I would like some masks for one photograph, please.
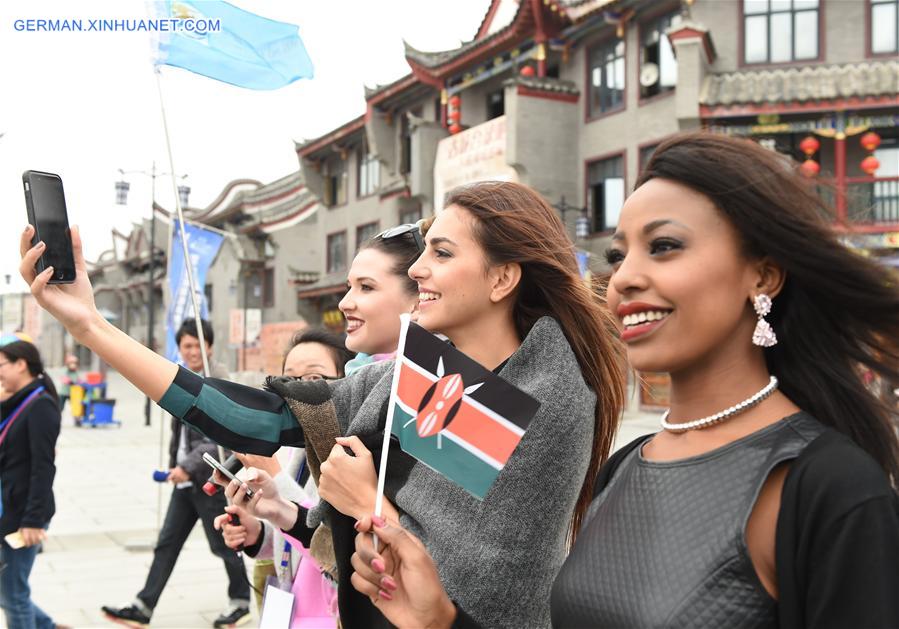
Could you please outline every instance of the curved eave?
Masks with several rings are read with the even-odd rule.
[[[499,51],[519,43],[531,35],[534,27],[530,1],[523,0],[515,17],[509,25],[496,33],[479,40],[473,40],[464,44],[452,55],[453,51],[444,51],[431,53],[420,51],[404,41],[406,59],[413,71],[413,74],[423,82],[441,87],[443,79],[468,67],[496,55]]]

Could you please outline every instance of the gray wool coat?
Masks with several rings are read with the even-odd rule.
[[[550,627],[550,594],[552,583],[566,555],[566,537],[571,517],[588,467],[594,431],[596,396],[584,381],[575,356],[557,321],[545,316],[536,323],[499,375],[542,403],[523,438],[482,502],[421,462],[394,475],[389,464],[384,493],[401,512],[401,524],[423,541],[434,559],[448,595],[484,627]],[[390,391],[393,360],[366,366],[350,377],[329,384],[341,430],[349,436],[374,434]],[[309,513],[308,524],[315,527],[330,507],[323,503]]]

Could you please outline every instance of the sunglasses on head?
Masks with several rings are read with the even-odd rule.
[[[405,224],[390,228],[380,233],[378,237],[384,240],[408,235],[412,236],[419,251],[424,251],[425,247],[424,240],[421,231],[421,221]]]

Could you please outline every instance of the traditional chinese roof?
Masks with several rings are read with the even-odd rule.
[[[708,106],[722,106],[755,103],[783,103],[874,96],[893,96],[899,93],[899,60],[892,59],[883,61],[838,65],[823,65],[771,70],[745,71],[708,75],[705,79],[700,96],[700,104]]]
[[[533,90],[545,92],[574,95],[577,96],[580,92],[577,86],[573,81],[557,79],[548,77],[527,77],[519,75],[504,81],[503,86],[514,85],[518,85]]]
[[[345,292],[346,288],[346,279],[347,271],[345,269],[340,271],[327,274],[317,281],[313,283],[304,285],[297,290],[297,297],[302,298],[310,298]]]
[[[555,0],[555,2],[571,22],[576,22],[596,13],[602,10],[612,10],[618,5],[622,4],[621,0]]]
[[[311,140],[300,142],[295,142],[295,149],[300,157],[310,157],[315,153],[327,148],[331,145],[349,139],[355,134],[361,135],[364,130],[365,120],[365,116],[362,115],[317,138]]]
[[[185,212],[186,218],[209,225],[220,225],[226,222],[237,222],[240,226],[240,231],[244,233],[258,232],[269,233],[290,227],[311,216],[318,208],[318,199],[308,189],[300,172],[296,171],[288,175],[265,185],[253,181],[254,185],[235,191],[235,183],[244,182],[253,180],[241,180],[229,183],[214,203],[203,210],[193,210],[189,213]],[[158,211],[166,217],[171,213],[157,204]]]
[[[506,26],[489,35],[482,33],[484,25],[479,29],[480,37],[464,43],[459,47],[451,50],[435,52],[426,52],[418,50],[404,41],[406,58],[412,68],[414,74],[425,82],[435,83],[438,77],[442,77],[489,57],[532,34],[534,26],[533,3],[529,0],[521,0],[513,17]],[[488,13],[495,10],[496,4],[503,0],[495,0]]]

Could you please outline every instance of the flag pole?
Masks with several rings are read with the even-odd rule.
[[[193,264],[190,257],[184,226],[183,210],[177,188],[174,163],[161,84],[159,66],[154,66],[154,71],[161,112],[168,159],[170,165],[171,179],[176,211],[178,218],[178,228],[180,232],[183,255],[197,330],[197,336],[201,350],[204,377],[209,378],[210,371],[199,303],[193,273]],[[219,444],[217,448],[220,462],[224,462],[225,458],[223,447]]]
[[[205,378],[210,376],[208,358],[205,351],[205,339],[201,323],[201,315],[193,273],[193,268],[185,235],[183,212],[174,174],[171,179],[175,203],[179,224],[178,228],[181,234],[181,240],[186,272],[188,280],[195,319],[197,323],[198,340],[202,349],[201,354]],[[169,132],[161,85],[159,68],[155,66],[154,70],[162,117],[167,152],[171,173],[175,172]]]
[[[396,403],[397,391],[401,372],[407,334],[411,318],[409,313],[400,314],[401,327],[399,340],[392,379],[391,392],[389,400],[380,461],[378,477],[375,510],[375,515],[380,517],[382,512],[388,454]],[[378,540],[375,534],[374,539],[374,547],[376,552],[378,547]]]

